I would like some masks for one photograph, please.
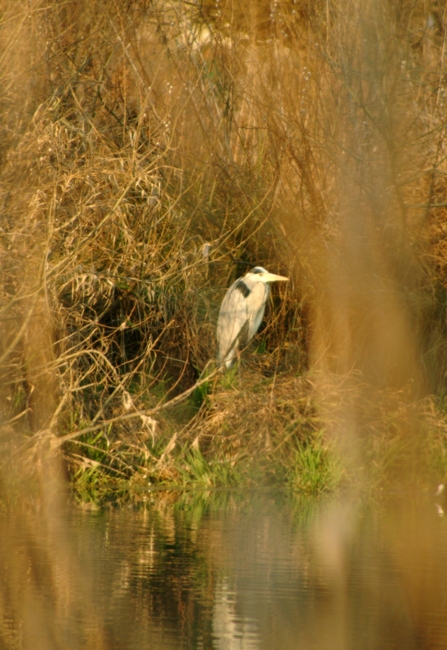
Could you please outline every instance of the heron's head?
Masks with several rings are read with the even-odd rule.
[[[270,273],[265,268],[257,266],[252,269],[249,273],[247,273],[246,277],[255,282],[261,282],[265,283],[279,281],[288,281],[289,278]]]

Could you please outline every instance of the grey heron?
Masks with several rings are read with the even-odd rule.
[[[218,354],[218,365],[230,368],[239,352],[240,348],[245,346],[254,336],[259,328],[263,318],[266,304],[270,291],[269,282],[280,281],[288,281],[288,278],[270,273],[262,267],[256,266],[244,276],[236,280],[228,290],[221,305],[217,326]]]

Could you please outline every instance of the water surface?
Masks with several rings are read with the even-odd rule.
[[[26,634],[35,636],[34,648],[65,647],[167,650],[173,648],[231,650],[348,649],[447,648],[447,520],[434,500],[396,497],[380,504],[351,499],[293,500],[270,493],[237,494],[223,493],[214,496],[178,501],[158,493],[146,507],[86,512],[74,507],[50,526],[39,526],[37,512],[2,528],[2,555],[13,552],[19,567],[16,578],[32,581],[39,616],[32,617],[24,605],[12,604],[14,587],[2,582],[2,638],[10,648],[25,647]],[[44,620],[55,627],[51,633],[45,631]],[[22,568],[19,559],[24,557],[27,567]]]

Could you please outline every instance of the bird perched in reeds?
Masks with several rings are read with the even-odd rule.
[[[262,267],[257,266],[244,276],[236,280],[227,291],[221,306],[217,324],[218,362],[219,366],[230,368],[239,352],[254,336],[259,328],[263,318],[266,304],[270,291],[269,283],[277,281],[288,281],[288,278],[270,273]]]

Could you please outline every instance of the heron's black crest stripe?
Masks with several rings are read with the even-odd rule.
[[[244,298],[247,298],[251,292],[251,291],[247,286],[242,279],[240,279],[235,286],[235,289],[239,290],[242,294]]]
[[[260,274],[264,272],[264,269],[260,267],[254,267],[251,272],[251,273],[256,274]]]

